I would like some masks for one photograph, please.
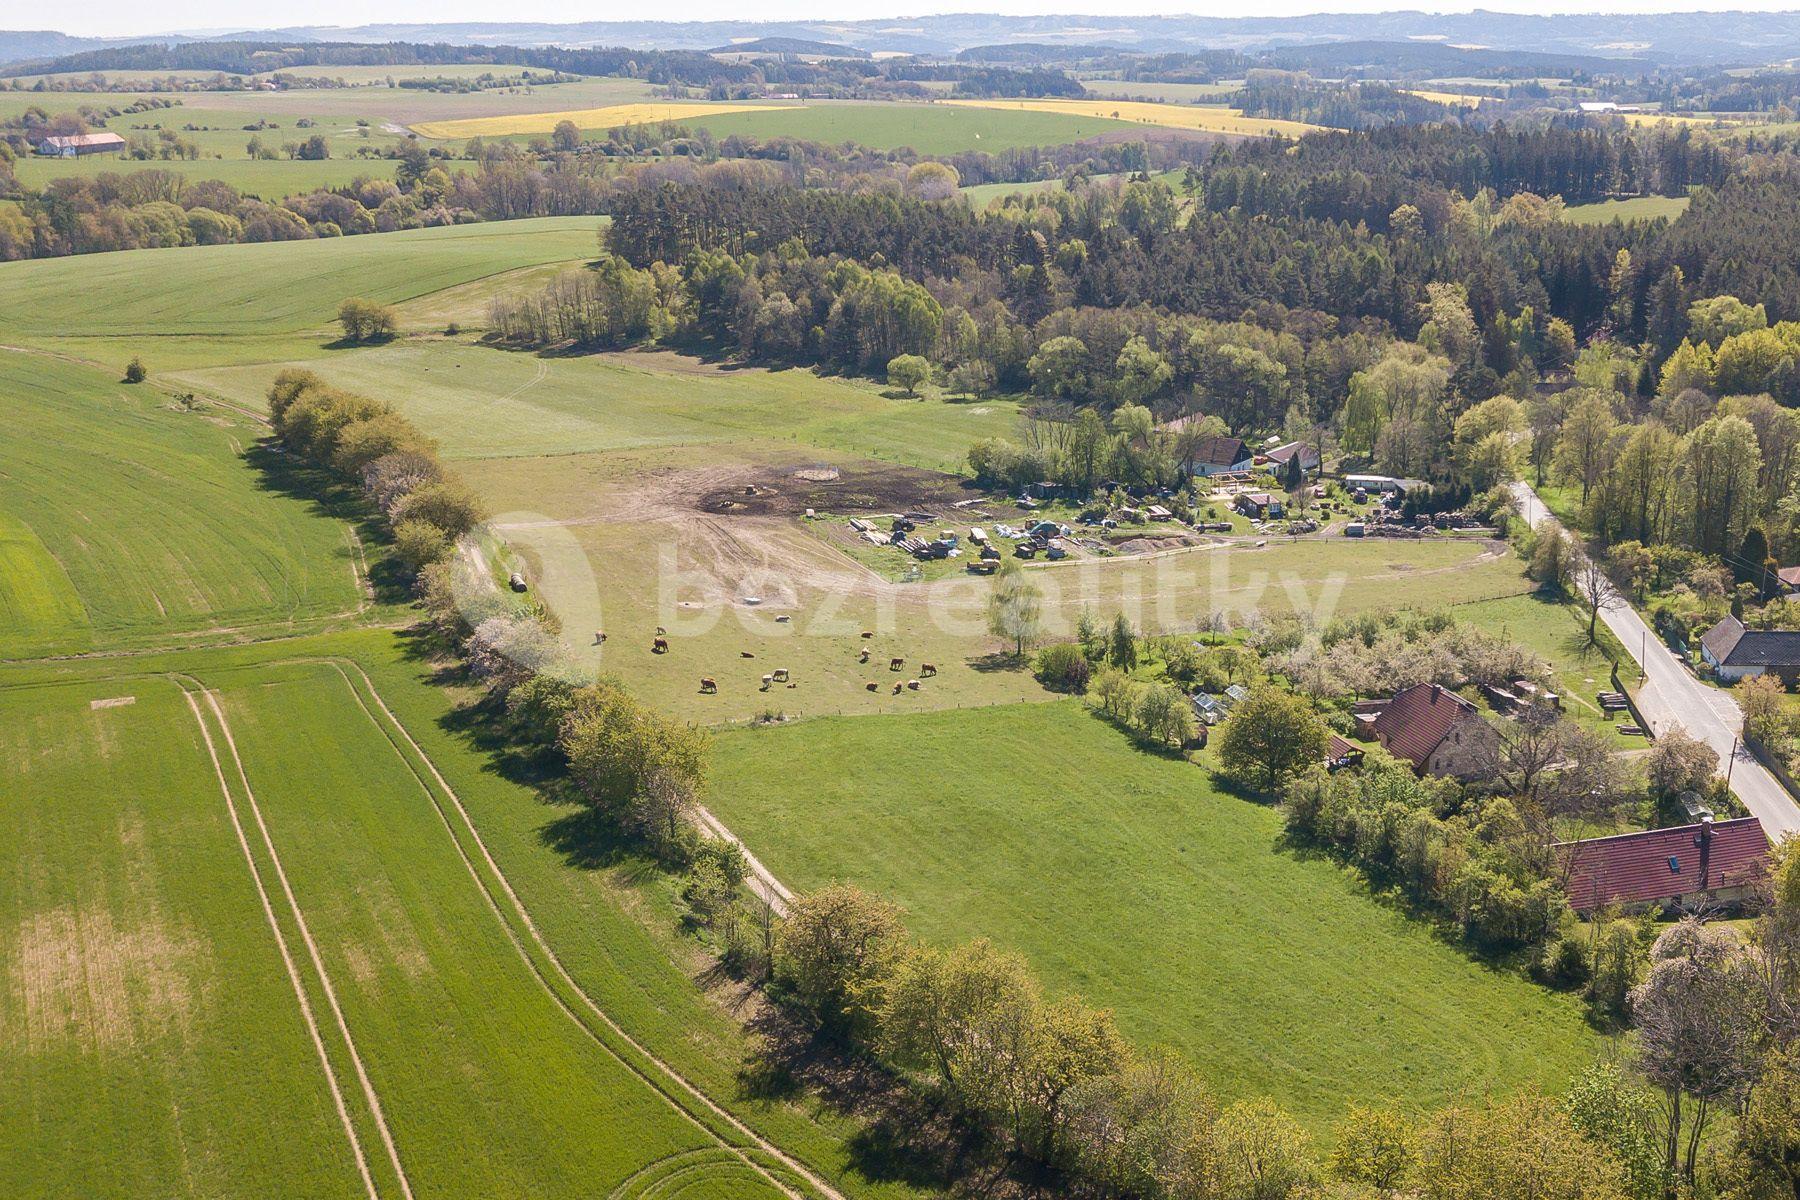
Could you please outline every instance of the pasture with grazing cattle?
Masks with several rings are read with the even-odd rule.
[[[390,400],[428,432],[493,509],[495,529],[519,557],[533,588],[561,617],[569,651],[628,680],[657,705],[703,721],[782,713],[878,712],[1038,698],[1045,694],[1023,669],[995,660],[983,610],[990,583],[955,570],[946,578],[907,584],[899,551],[845,552],[848,515],[925,510],[945,529],[1027,518],[1022,510],[967,486],[958,472],[971,443],[1012,432],[1021,411],[1015,400],[908,399],[870,383],[758,368],[723,369],[665,352],[542,357],[440,338],[419,338],[303,363],[340,387]],[[1385,606],[1399,585],[1416,605],[1513,595],[1528,587],[1511,556],[1487,543],[1328,540],[1221,543],[1181,552],[1070,561],[1033,568],[1052,636],[1068,636],[1082,607],[1104,614],[1123,608],[1146,630],[1179,632],[1208,610],[1327,613]],[[257,407],[279,364],[176,371],[177,383],[242,407]],[[930,685],[895,696],[886,669],[872,674],[858,657],[867,644],[873,660],[932,661],[945,668]],[[760,679],[773,665],[792,668],[794,686],[764,691]],[[671,655],[650,656],[650,635],[660,625],[669,629]],[[810,482],[803,473],[822,464],[839,471],[829,483]],[[865,565],[874,552],[896,565],[887,573]],[[719,682],[718,694],[699,694],[703,675]]]

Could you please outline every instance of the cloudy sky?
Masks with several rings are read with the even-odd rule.
[[[67,9],[49,6],[0,14],[0,28],[54,28],[71,34],[120,36],[173,31],[224,31],[292,25],[352,25],[375,21],[426,22],[499,21],[574,22],[655,18],[664,20],[866,18],[939,12],[1057,13],[1068,12],[1189,12],[1210,16],[1276,16],[1309,13],[1395,10],[1468,11],[1475,8],[1520,13],[1590,12],[1660,12],[1720,9],[1772,11],[1794,9],[1800,0],[1489,0],[1480,4],[1437,4],[1388,0],[1244,0],[1219,5],[1163,0],[948,0],[922,4],[915,0],[680,0],[653,6],[593,3],[589,0],[523,0],[501,5],[488,0],[312,0],[304,6],[237,0],[165,0],[149,5],[140,0],[89,0]]]

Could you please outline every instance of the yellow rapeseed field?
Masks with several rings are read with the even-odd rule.
[[[1629,124],[1636,126],[1654,126],[1659,124],[1705,126],[1733,126],[1745,123],[1739,118],[1727,114],[1706,115],[1654,112],[1619,113]]]
[[[1221,106],[1202,106],[1134,101],[1029,99],[1025,100],[966,99],[943,102],[961,106],[1061,114],[1156,125],[1173,128],[1259,136],[1275,134],[1298,136],[1317,131],[1320,127],[1301,122],[1246,116],[1238,110]]]
[[[1411,89],[1401,89],[1404,93],[1432,102],[1455,107],[1476,107],[1484,101],[1496,99],[1496,97],[1474,94],[1429,90]]]
[[[706,116],[764,111],[788,106],[757,104],[672,101],[621,104],[588,109],[421,122],[411,127],[423,138],[444,139],[550,133],[560,121],[569,120],[583,130],[607,129]]]

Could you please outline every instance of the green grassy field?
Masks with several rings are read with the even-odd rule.
[[[985,209],[993,200],[1010,195],[1020,195],[1049,190],[1059,190],[1063,188],[1064,180],[1058,178],[1014,183],[998,183],[964,186],[959,192],[975,209]]]
[[[877,712],[1044,697],[1027,673],[986,663],[994,648],[981,611],[990,583],[955,571],[934,583],[903,584],[844,553],[792,504],[787,511],[739,511],[727,502],[749,486],[781,495],[799,490],[793,472],[822,462],[842,469],[845,491],[820,498],[818,510],[843,515],[917,506],[919,496],[980,498],[949,479],[895,471],[957,472],[973,440],[1011,433],[1019,412],[1015,401],[952,402],[896,398],[865,382],[825,378],[800,370],[722,369],[665,352],[541,358],[435,337],[329,356],[306,364],[340,386],[390,399],[432,435],[489,503],[500,532],[521,556],[539,594],[562,616],[575,653],[594,658],[592,631],[609,631],[603,667],[620,672],[657,704],[699,720],[739,719],[767,710],[808,713]],[[1124,609],[1141,628],[1186,629],[1208,607],[1269,611],[1347,611],[1390,603],[1397,587],[1419,606],[1513,595],[1527,588],[1515,561],[1483,544],[1451,541],[1370,542],[1331,540],[1198,550],[1153,559],[1121,558],[1035,567],[1053,636],[1067,636],[1081,607]],[[277,363],[175,372],[173,381],[245,406],[259,406]],[[887,674],[856,661],[867,629],[874,657],[934,662],[944,669],[927,688],[895,697]],[[772,657],[797,673],[797,687],[772,693],[758,690]],[[674,659],[648,656],[650,632],[670,627],[680,647]],[[700,673],[719,679],[719,696],[695,695]],[[977,509],[945,521],[963,526],[988,520]],[[994,519],[1022,519],[1006,504]]]
[[[1083,87],[1091,97],[1123,97],[1133,99],[1174,103],[1204,103],[1214,101],[1241,89],[1242,81],[1227,83],[1177,83],[1154,81],[1130,81],[1114,79],[1088,79],[1083,81]]]
[[[9,1083],[0,1105],[0,1173],[14,1195],[103,1197],[255,1194],[352,1198],[363,1194],[350,1146],[255,893],[199,734],[177,686],[152,677],[0,689],[0,816],[9,831],[0,854],[0,1068]],[[90,707],[128,695],[130,705]]]
[[[425,229],[338,239],[131,251],[0,264],[0,335],[81,336],[258,335],[325,328],[334,320],[339,302],[353,294],[392,304],[523,266],[593,257],[598,218],[543,218]]]
[[[951,154],[966,151],[997,153],[1016,148],[1064,144],[1102,135],[1132,131],[1131,123],[1089,116],[957,108],[950,105],[843,101],[810,103],[802,107],[692,119],[687,123],[707,128],[721,139],[735,134],[759,138],[788,137],[837,144],[849,141],[879,149],[908,147],[922,154]]]
[[[775,441],[950,471],[961,465],[973,440],[1010,433],[1020,411],[1015,401],[967,403],[889,397],[869,381],[821,377],[805,370],[719,369],[671,353],[638,353],[544,357],[447,339],[407,340],[306,365],[340,386],[390,399],[438,440],[448,457],[562,456],[645,447]],[[244,405],[259,405],[280,363],[180,372],[179,380]],[[432,309],[432,317],[454,316],[454,309]],[[471,296],[463,307],[478,311],[479,301]]]
[[[348,526],[318,512],[312,502],[277,494],[242,456],[263,431],[249,420],[177,410],[163,394],[142,385],[132,389],[91,368],[32,354],[0,351],[0,490],[0,554],[9,568],[0,587],[0,655],[128,646],[159,637],[255,626],[277,631],[333,615],[354,616],[363,606],[363,587],[354,572]]]
[[[1218,791],[1203,768],[1136,750],[1124,735],[1071,701],[872,720],[832,719],[720,735],[708,803],[783,881],[800,889],[846,879],[899,901],[914,932],[940,942],[984,935],[1026,953],[1051,985],[1115,1009],[1124,1029],[1142,1043],[1178,1047],[1226,1097],[1272,1095],[1321,1134],[1353,1103],[1393,1103],[1412,1110],[1532,1083],[1555,1088],[1600,1050],[1574,1001],[1472,960],[1396,909],[1370,898],[1354,876],[1329,861],[1284,849],[1278,813]]]
[[[1611,667],[1614,660],[1628,660],[1603,621],[1599,626],[1600,646],[1586,645],[1585,614],[1575,605],[1549,602],[1534,595],[1520,595],[1460,605],[1451,611],[1458,619],[1503,637],[1540,655],[1551,667],[1568,716],[1595,729],[1612,729],[1594,701],[1597,691],[1612,690]],[[1620,738],[1620,749],[1633,749],[1642,744]]]
[[[1567,207],[1564,213],[1564,219],[1581,224],[1605,224],[1617,220],[1628,222],[1661,218],[1675,219],[1685,212],[1689,202],[1689,197],[1644,196],[1620,200],[1610,200]]]
[[[246,194],[273,201],[321,188],[346,186],[359,177],[393,179],[397,161],[384,159],[335,158],[321,161],[225,159],[207,158],[191,161],[138,161],[109,156],[70,160],[37,157],[21,159],[15,165],[15,175],[26,188],[41,189],[54,179],[149,170],[171,171],[190,181],[219,180]]]
[[[578,813],[547,805],[454,706],[459,695],[398,635],[374,632],[140,658],[0,666],[0,816],[19,834],[0,847],[0,1022],[0,1061],[30,1103],[0,1103],[0,1171],[37,1195],[364,1195],[353,1149],[360,1145],[378,1192],[393,1195],[402,1169],[417,1195],[775,1197],[771,1177],[809,1198],[818,1191],[753,1139],[761,1134],[854,1197],[912,1196],[904,1185],[871,1183],[850,1126],[802,1101],[748,1102],[735,1082],[746,1041],[722,1001],[693,987],[696,949],[678,937],[672,896],[636,860],[594,840]],[[297,966],[291,977],[279,958],[284,943]],[[334,1079],[349,1123],[335,1114]]]

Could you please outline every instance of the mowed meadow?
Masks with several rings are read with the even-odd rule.
[[[0,658],[37,652],[116,648],[182,634],[244,629],[289,630],[322,618],[357,616],[367,601],[357,536],[349,523],[324,513],[315,501],[283,493],[273,470],[259,470],[247,462],[264,430],[257,422],[231,412],[183,410],[158,392],[121,385],[116,376],[93,367],[26,351],[0,350],[0,510]]]
[[[1076,700],[895,717],[830,719],[732,731],[719,737],[709,805],[785,883],[800,890],[845,880],[895,900],[915,933],[945,944],[982,936],[1025,952],[1050,985],[1112,1009],[1135,1042],[1178,1049],[1228,1098],[1274,1096],[1319,1135],[1328,1137],[1349,1104],[1395,1105],[1420,1110],[1529,1083],[1555,1089],[1599,1050],[1576,1001],[1474,960],[1404,912],[1371,897],[1354,875],[1328,860],[1286,846],[1278,812],[1215,787],[1208,767],[1148,752]]]

